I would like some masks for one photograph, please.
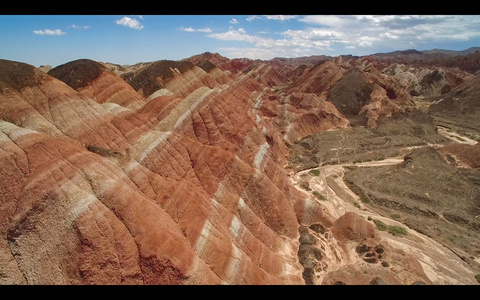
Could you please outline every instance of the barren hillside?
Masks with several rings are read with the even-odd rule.
[[[478,108],[472,100],[478,89],[477,74],[446,65],[420,64],[408,65],[408,61],[393,61],[371,57],[315,57],[266,61],[232,60],[209,52],[179,61],[161,60],[124,66],[81,59],[44,71],[21,62],[0,59],[0,284],[81,285],[115,284],[256,285],[387,284],[476,285],[479,272],[480,188],[478,164],[478,126],[469,126],[468,145],[459,129],[467,127],[459,121],[465,114],[477,123]]]

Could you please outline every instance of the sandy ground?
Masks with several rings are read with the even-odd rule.
[[[357,195],[350,190],[343,180],[345,170],[344,167],[353,165],[353,164],[329,165],[301,171],[291,175],[291,179],[294,185],[300,190],[307,193],[319,191],[327,200],[315,200],[330,212],[336,219],[349,211],[353,211],[366,218],[378,219],[389,225],[396,225],[406,228],[408,232],[407,236],[396,237],[384,231],[379,231],[380,236],[392,246],[403,249],[416,257],[421,264],[426,274],[433,283],[439,285],[473,285],[478,284],[474,277],[474,272],[451,250],[430,238],[393,219],[380,215],[372,209],[364,206]],[[371,167],[397,164],[403,162],[403,156],[390,158],[384,160],[367,162],[354,164],[357,167]],[[338,266],[329,261],[328,267],[324,269],[324,273],[338,269]],[[303,182],[308,182],[312,191],[307,192],[299,185]],[[331,242],[328,247],[332,253],[339,252],[334,248],[338,246],[335,242]],[[311,169],[317,169],[321,172],[319,176],[308,174]],[[337,260],[337,264],[342,262]]]
[[[444,127],[440,126],[437,126],[438,130],[438,133],[458,143],[473,145],[477,144],[478,142],[463,135],[461,135]]]

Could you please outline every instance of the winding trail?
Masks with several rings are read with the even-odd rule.
[[[402,249],[416,257],[422,266],[425,273],[435,285],[449,285],[453,284],[466,285],[475,285],[479,283],[475,281],[473,271],[450,249],[437,242],[431,238],[416,231],[396,220],[382,215],[369,206],[364,205],[358,196],[344,183],[345,168],[353,166],[360,167],[373,167],[395,165],[404,161],[404,155],[383,160],[358,163],[352,163],[320,166],[290,174],[290,179],[295,187],[327,210],[333,217],[338,218],[350,211],[354,212],[367,219],[377,219],[390,226],[396,225],[407,229],[408,234],[400,237],[393,236],[385,231],[378,231],[381,238],[394,247]],[[324,266],[317,282],[321,282],[322,278],[329,272],[339,269],[342,264],[352,263],[352,261],[342,259],[341,250],[333,237],[329,236],[320,241],[324,254],[322,261]],[[314,192],[321,194],[325,200],[321,200],[313,195]],[[455,133],[449,132],[450,135],[460,136],[465,142],[469,139]],[[310,173],[311,170],[319,170],[320,174],[316,176]],[[307,191],[304,187],[306,182],[312,191]],[[356,253],[351,253],[346,256],[355,257]],[[419,146],[426,147],[431,145]]]
[[[453,131],[446,127],[440,126],[437,125],[438,131],[438,133],[450,139],[455,142],[460,143],[472,145],[474,145],[478,143],[477,141]]]

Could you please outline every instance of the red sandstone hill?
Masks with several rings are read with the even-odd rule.
[[[147,126],[125,120],[131,126],[123,126],[119,116],[112,114],[95,101],[83,96],[62,82],[22,63],[2,61],[3,70],[16,70],[25,76],[14,82],[8,79],[13,75],[2,77],[2,136],[3,162],[2,187],[8,187],[7,193],[2,195],[2,231],[4,236],[2,253],[11,253],[1,260],[13,267],[2,277],[3,283],[72,284],[133,283],[156,284],[199,284],[240,283],[247,284],[286,283],[301,284],[301,266],[296,262],[295,243],[298,225],[293,203],[302,200],[274,159],[274,142],[270,145],[253,115],[248,115],[250,98],[259,85],[247,77],[242,77],[229,87],[219,88],[200,87],[178,102],[163,119],[151,119]],[[160,96],[150,101],[164,101]],[[35,251],[40,246],[44,251]]]
[[[308,194],[296,188],[290,179],[286,168],[289,151],[288,145],[312,133],[350,127],[350,116],[366,114],[368,125],[375,126],[375,119],[414,105],[393,78],[362,62],[346,60],[326,61],[292,73],[299,66],[226,59],[216,54],[206,54],[189,60],[175,61],[161,60],[117,73],[92,60],[77,60],[57,67],[45,73],[29,64],[0,59],[0,242],[0,284],[312,284],[320,282],[312,274],[326,267],[325,283],[343,282],[365,284],[374,280],[374,273],[390,284],[433,283],[417,259],[381,237],[374,226],[352,211],[338,216]],[[362,256],[380,248],[393,258],[390,269],[380,265],[378,252],[373,263],[365,261]],[[346,100],[339,97],[342,89],[354,96],[359,105],[351,115],[342,106]],[[359,94],[348,88],[357,81],[367,92]],[[322,249],[314,245],[327,239],[328,249]],[[322,255],[328,258],[330,269],[321,262]],[[355,279],[356,271],[365,274]]]
[[[81,94],[94,100],[99,103],[114,103],[127,108],[137,109],[144,105],[145,101],[142,96],[135,92],[133,88],[117,75],[109,71],[106,67],[99,63],[88,59],[80,59],[56,67],[48,71],[48,74],[64,82]]]

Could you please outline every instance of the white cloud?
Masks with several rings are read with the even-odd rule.
[[[304,30],[288,30],[283,32],[284,35],[288,36],[294,40],[302,40],[307,41],[322,40],[326,41],[333,40],[338,40],[345,36],[341,32],[319,28],[311,28]]]
[[[230,28],[227,32],[219,33],[214,33],[207,35],[208,37],[225,41],[242,41],[252,43],[252,47],[242,48],[224,47],[220,49],[228,57],[243,57],[250,58],[269,59],[280,56],[285,56],[289,57],[294,56],[302,56],[311,55],[320,49],[327,50],[331,50],[330,43],[319,40],[304,38],[302,38],[302,31],[289,31],[284,35],[288,38],[275,39],[269,38],[264,38],[260,36],[248,34],[243,28],[236,29]]]
[[[260,37],[256,36],[247,34],[245,30],[243,28],[239,28],[238,30],[231,28],[226,32],[222,33],[214,33],[207,35],[208,37],[220,40],[229,41],[244,41],[254,43],[258,42],[262,40],[264,40]]]
[[[92,26],[88,25],[86,25],[82,26],[73,24],[69,26],[68,27],[68,28],[79,29],[79,30],[84,29],[88,29]]]
[[[341,38],[333,43],[341,43],[351,46],[346,49],[354,49],[351,47],[382,47],[394,50],[409,47],[423,45],[427,43],[439,41],[447,42],[466,41],[476,38],[480,38],[480,18],[477,16],[454,15],[450,16],[446,15],[362,15],[358,16],[348,15],[317,15],[313,16],[304,16],[298,20],[302,22],[316,27],[330,30],[336,36]],[[305,38],[310,39],[312,35],[308,34],[308,30],[303,30]]]
[[[371,36],[360,36],[357,40],[358,46],[363,47],[368,47],[373,45],[373,43],[380,40],[380,38]]]
[[[438,42],[452,44],[480,39],[480,17],[473,15],[347,15],[281,16],[257,16],[246,16],[245,20],[250,22],[258,19],[283,21],[295,19],[296,23],[290,22],[289,24],[300,26],[275,33],[268,38],[259,32],[266,33],[260,29],[253,33],[247,33],[243,28],[237,29],[231,28],[227,31],[207,35],[208,37],[223,41],[243,41],[252,45],[242,48],[235,48],[226,46],[222,48],[225,53],[235,57],[245,57],[266,59],[278,56],[285,56],[289,57],[319,54],[335,55],[346,54],[363,55],[370,53],[408,49],[410,48],[425,49]],[[334,52],[341,49],[342,53]]]
[[[201,32],[205,32],[209,33],[213,31],[211,29],[207,27],[208,28],[200,28],[195,31]]]
[[[64,32],[59,29],[53,29],[55,30],[48,29],[44,29],[46,30],[34,30],[33,33],[39,35],[63,35],[67,33],[65,32]]]
[[[299,19],[299,21],[313,25],[319,25],[331,27],[336,27],[340,26],[346,22],[345,17],[333,15],[308,15],[310,16],[305,16]]]
[[[233,18],[229,21],[229,23],[234,24],[238,24],[239,23],[237,19]]]
[[[265,18],[269,20],[273,20],[284,21],[292,19],[297,18],[297,15],[264,15]]]
[[[382,33],[378,36],[387,38],[392,39],[399,39],[399,36],[395,34],[393,34],[395,33],[391,31],[389,32]]]
[[[271,49],[264,49],[251,47],[247,48],[225,47],[223,47],[218,49],[223,55],[229,58],[240,58],[261,59],[266,60],[274,58],[278,54]]]
[[[250,21],[249,22],[254,20],[256,19],[260,19],[260,17],[255,15],[251,15],[251,16],[246,17],[246,21]]]
[[[280,21],[284,21],[297,18],[299,16],[295,15],[266,15],[260,16],[256,15],[247,16],[245,20],[250,22],[251,21],[259,19],[275,20]]]
[[[119,25],[125,26],[130,28],[138,30],[142,30],[144,27],[139,21],[134,18],[126,17],[126,16],[118,20],[115,20],[115,23]]]
[[[209,33],[213,31],[211,29],[207,27],[208,28],[200,28],[196,29],[196,28],[189,27],[185,28],[183,27],[179,29],[186,32],[204,32]]]

